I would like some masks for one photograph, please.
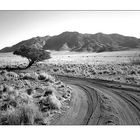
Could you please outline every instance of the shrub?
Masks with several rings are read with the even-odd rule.
[[[0,124],[7,125],[27,125],[42,124],[44,123],[43,118],[43,117],[37,108],[34,104],[26,104],[22,106],[18,106],[17,108],[11,108],[4,112],[1,112],[0,117]]]
[[[52,76],[44,72],[40,73],[38,76],[38,80],[42,80],[47,81],[54,82],[55,80]]]
[[[52,95],[48,95],[48,102],[51,108],[54,109],[60,109],[61,107],[61,103],[56,97],[53,93]]]
[[[133,70],[129,73],[132,75],[136,75],[136,71]]]
[[[39,105],[40,110],[43,112],[47,112],[49,110],[53,110],[62,108],[61,107],[61,103],[57,98],[54,92],[54,89],[48,89],[44,92],[43,96],[41,96],[38,103]]]

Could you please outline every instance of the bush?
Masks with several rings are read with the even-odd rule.
[[[39,107],[42,112],[47,112],[49,110],[53,110],[62,108],[61,107],[61,103],[57,98],[55,94],[55,93],[54,89],[47,89],[44,93],[42,97],[41,95],[38,103],[40,107]]]
[[[53,93],[52,95],[49,95],[48,98],[48,102],[51,108],[54,109],[60,109],[61,107],[61,103],[56,97]]]
[[[44,124],[43,117],[37,108],[34,104],[25,104],[27,105],[19,106],[16,108],[11,108],[7,110],[7,111],[0,114],[0,124],[7,125],[29,125],[40,124]]]
[[[42,80],[47,81],[54,82],[55,80],[52,76],[44,72],[40,73],[38,76],[38,80]]]

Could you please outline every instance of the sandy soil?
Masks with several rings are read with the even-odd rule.
[[[130,87],[128,90],[128,85],[123,85],[123,89],[121,89],[121,87],[116,88],[117,83],[114,83],[114,87],[109,88],[109,86],[107,86],[105,81],[98,81],[86,79],[74,78],[60,77],[62,81],[63,81],[71,85],[75,85],[72,87],[75,91],[71,101],[71,105],[69,110],[59,119],[58,120],[56,124],[72,124],[70,125],[77,124],[99,125],[134,125],[140,124],[140,88],[136,87],[137,89],[135,92],[135,87]],[[107,85],[109,85],[109,83],[107,83]]]
[[[73,92],[72,96],[69,110],[57,121],[55,119],[56,123],[54,124],[59,125],[77,125],[84,124],[85,121],[86,123],[85,117],[86,119],[88,108],[88,99],[83,90],[82,90],[78,88],[80,87],[71,85],[72,89],[73,87]]]

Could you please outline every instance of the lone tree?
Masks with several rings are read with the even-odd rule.
[[[28,46],[22,45],[19,49],[13,52],[13,54],[23,56],[21,57],[26,57],[28,59],[29,63],[27,67],[26,68],[30,67],[32,64],[46,59],[50,59],[51,58],[50,56],[50,52],[48,52],[39,47],[38,47],[35,45]]]

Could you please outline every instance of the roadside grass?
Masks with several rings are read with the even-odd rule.
[[[52,64],[54,63],[47,64],[43,63],[45,64],[37,64],[39,65],[38,68],[39,68],[43,67],[46,71],[52,74],[59,75],[66,75],[74,77],[86,78],[97,79],[101,79],[105,80],[114,81],[125,83],[134,84],[140,84],[140,66],[137,62],[137,65],[131,63],[115,64],[101,64],[103,65],[82,64],[78,63],[80,64]],[[131,80],[129,80],[130,78],[131,76]]]
[[[71,91],[71,90],[68,89],[70,92],[66,92],[67,86],[63,84],[65,86],[61,87],[62,83],[55,80],[55,78],[48,74],[42,71],[37,73],[33,71],[28,72],[26,71],[19,73],[13,72],[9,72],[5,70],[4,71],[0,71],[0,78],[1,76],[0,85],[0,124],[3,125],[46,125],[50,122],[48,122],[53,113],[54,116],[57,112],[61,111],[61,109],[67,100],[71,97],[66,95],[68,94],[69,95]],[[51,115],[51,116],[47,115],[48,113],[54,111]],[[20,81],[23,85],[21,88],[20,83]],[[43,78],[39,79],[41,75]],[[62,96],[65,95],[65,97]]]

